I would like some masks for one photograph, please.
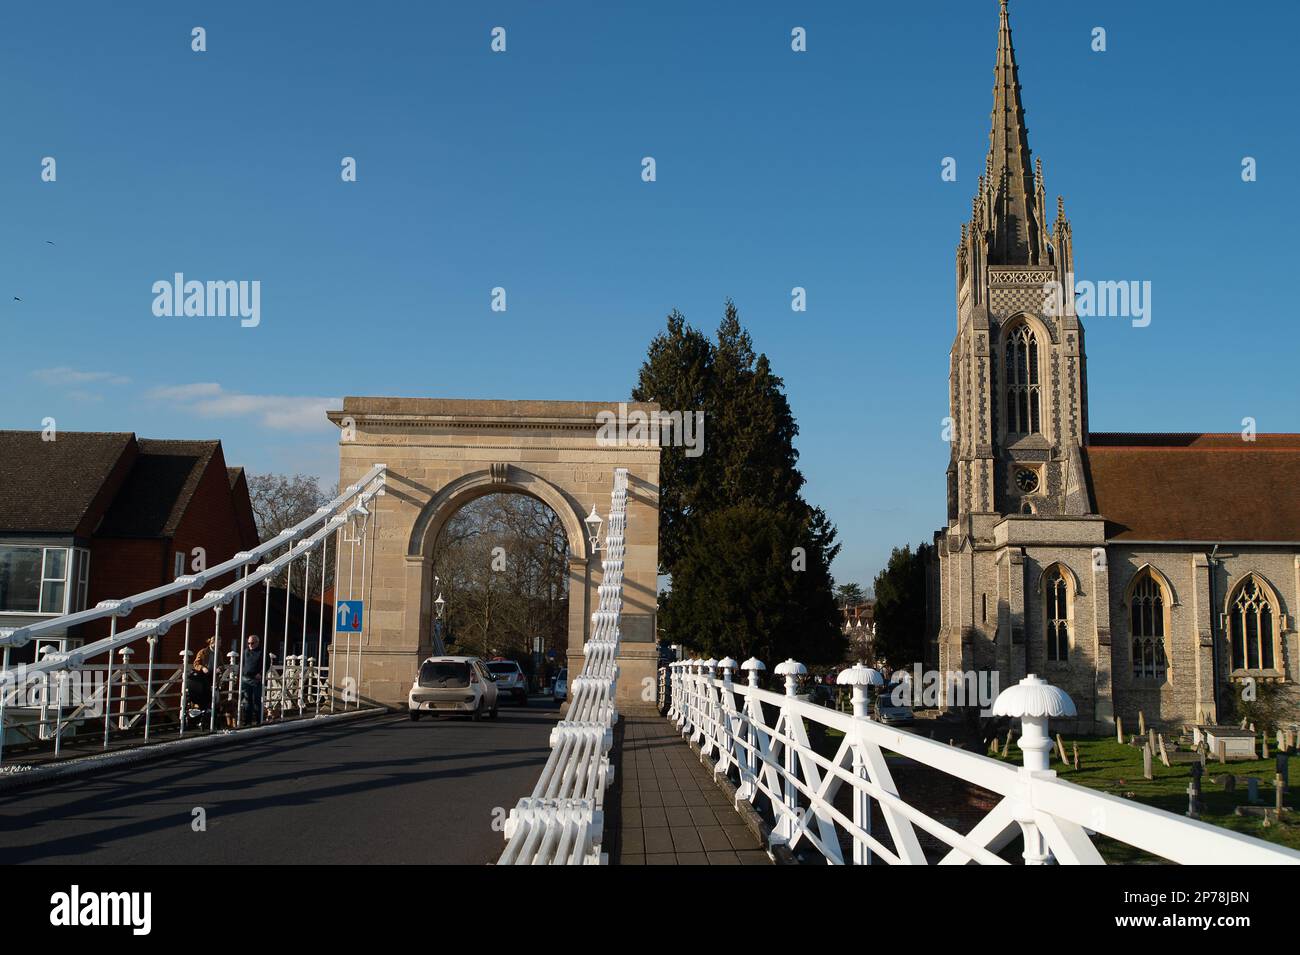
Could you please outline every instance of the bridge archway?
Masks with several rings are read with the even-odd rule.
[[[402,705],[422,659],[432,648],[432,553],[441,530],[456,511],[476,498],[497,492],[521,493],[542,501],[560,517],[568,542],[568,665],[572,673],[579,671],[601,575],[599,555],[591,553],[582,519],[594,503],[602,516],[607,515],[615,468],[629,470],[628,541],[625,565],[619,698],[622,703],[639,703],[645,679],[654,677],[657,660],[655,645],[659,447],[611,446],[598,440],[600,412],[616,411],[618,403],[348,397],[329,417],[340,429],[340,481],[352,483],[378,462],[387,465],[387,489],[373,510],[366,590],[367,624],[359,640],[363,658],[358,689],[363,700]],[[654,405],[628,405],[629,410],[653,411]]]

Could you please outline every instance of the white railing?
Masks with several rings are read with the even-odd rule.
[[[889,864],[1007,864],[997,853],[1021,837],[1025,864],[1104,864],[1091,836],[1099,834],[1181,864],[1298,864],[1299,852],[1063,781],[1049,767],[1048,718],[1075,714],[1073,704],[1063,692],[1032,676],[1003,692],[994,705],[993,714],[1020,718],[1024,767],[1017,767],[868,719],[866,686],[880,682],[878,672],[857,666],[841,674],[839,682],[853,685],[854,716],[818,705],[796,695],[804,666],[790,659],[775,668],[785,679],[785,695],[758,688],[762,662],[751,658],[739,667],[748,673],[748,685],[733,684],[734,659],[688,660],[671,664],[669,719],[715,763],[715,771],[738,780],[738,798],[772,814],[772,844],[813,847],[829,864],[870,864],[875,856]],[[896,784],[886,753],[896,754],[1001,797],[974,827],[964,834],[909,803]],[[807,727],[813,724],[843,734],[831,758],[811,746]],[[872,832],[873,803],[888,833]],[[940,850],[924,851],[919,833],[927,834]],[[846,861],[843,845],[851,846],[851,859]]]
[[[0,672],[0,763],[7,737],[19,742],[50,742],[58,755],[65,733],[83,734],[92,722],[102,728],[102,747],[107,748],[114,732],[140,731],[146,742],[156,722],[175,725],[183,735],[198,713],[209,732],[218,729],[218,715],[231,714],[230,724],[238,728],[245,723],[245,707],[240,705],[237,675],[243,666],[249,614],[243,612],[236,650],[222,647],[233,635],[222,633],[223,611],[240,595],[261,584],[265,587],[262,636],[261,703],[256,722],[272,715],[279,718],[335,704],[324,661],[324,604],[322,599],[315,655],[308,654],[307,602],[304,598],[301,635],[290,635],[290,587],[298,560],[303,568],[303,593],[310,592],[313,576],[312,555],[319,551],[320,586],[323,593],[329,537],[334,534],[335,592],[341,595],[340,560],[344,545],[362,545],[362,594],[365,590],[367,529],[374,533],[368,505],[385,490],[386,466],[379,463],[327,505],[278,536],[223,563],[148,591],[20,628],[0,628],[3,668]],[[191,692],[193,651],[190,645],[190,621],[208,611],[214,614],[213,661],[225,658],[228,664],[213,675],[202,700]],[[46,650],[35,662],[10,665],[11,651],[40,638],[65,640],[70,628],[109,618],[110,636],[65,651]],[[183,594],[186,605],[155,619],[146,619],[119,633],[117,620],[150,603]],[[284,573],[285,607],[278,665],[272,642],[269,593],[273,579]],[[158,640],[178,625],[186,628],[180,668],[173,671],[155,658]],[[351,644],[347,645],[344,705],[360,706],[361,647],[358,639],[356,674],[353,678]],[[195,598],[210,583],[237,572],[239,576],[228,585]],[[147,666],[131,662],[140,642],[147,644]],[[300,641],[305,653],[289,655],[290,640]],[[354,573],[349,569],[346,591],[351,598]],[[83,684],[98,688],[91,695],[76,691]],[[337,627],[330,650],[338,647]]]
[[[570,703],[566,718],[557,725],[550,737],[552,751],[530,796],[520,800],[505,823],[506,846],[497,864],[600,864],[608,860],[601,850],[605,790],[612,781],[613,771],[609,758],[613,726],[618,718],[615,701],[624,562],[628,488],[627,469],[616,469],[603,556],[598,608],[592,615],[592,638],[585,644],[582,674],[570,682]]]

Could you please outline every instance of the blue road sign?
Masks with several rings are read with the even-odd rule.
[[[337,633],[358,633],[362,631],[363,613],[363,601],[359,600],[338,601],[336,617]]]

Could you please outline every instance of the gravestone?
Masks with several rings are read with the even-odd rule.
[[[1158,742],[1159,752],[1161,761],[1165,767],[1170,767],[1170,759],[1164,741],[1163,734],[1158,734],[1157,738]]]
[[[1073,767],[1076,771],[1080,769],[1081,764],[1077,742],[1072,744],[1073,756]]]
[[[1277,754],[1275,760],[1276,772],[1282,783],[1285,788],[1289,788],[1289,751],[1283,750]]]
[[[1148,745],[1144,745],[1142,749],[1143,767],[1143,775],[1145,779],[1150,780],[1154,779],[1154,775],[1152,763],[1152,748]]]
[[[1200,783],[1203,770],[1199,763],[1192,763],[1190,770],[1190,779],[1188,787],[1188,809],[1186,814],[1190,817],[1195,818],[1199,816],[1200,808],[1199,801],[1201,788]]]
[[[1247,793],[1248,803],[1252,805],[1257,805],[1260,803],[1259,792],[1259,782],[1258,778],[1252,776],[1247,778]]]
[[[1122,717],[1116,716],[1116,726],[1117,742],[1123,744],[1125,740],[1123,729],[1123,722]]]
[[[1143,711],[1139,710],[1138,719],[1138,731],[1139,735],[1146,735],[1146,728],[1145,719]]]
[[[1058,733],[1056,736],[1057,751],[1061,762],[1068,764],[1069,760],[1068,760],[1061,735]]]

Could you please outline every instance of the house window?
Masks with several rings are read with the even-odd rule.
[[[68,612],[69,547],[45,547],[26,545],[0,545],[0,612],[56,615]]]
[[[1036,335],[1028,325],[1022,324],[1012,330],[1007,338],[1004,370],[1006,383],[1007,431],[1012,434],[1041,434],[1040,405],[1040,380],[1038,350]]]
[[[1256,575],[1250,574],[1239,584],[1230,599],[1228,607],[1228,635],[1231,646],[1232,670],[1276,670],[1277,609],[1267,587]]]
[[[78,612],[87,608],[88,600],[88,594],[90,555],[88,550],[81,548],[75,548],[73,552],[74,565],[73,590],[73,601],[69,612]]]
[[[1070,587],[1069,582],[1062,568],[1054,565],[1044,573],[1045,620],[1047,660],[1055,662],[1067,662],[1069,650],[1069,591]]]
[[[1132,670],[1134,678],[1162,682],[1166,679],[1167,664],[1164,644],[1165,626],[1166,598],[1162,587],[1148,570],[1143,570],[1136,579],[1130,600],[1130,614],[1132,641]]]

